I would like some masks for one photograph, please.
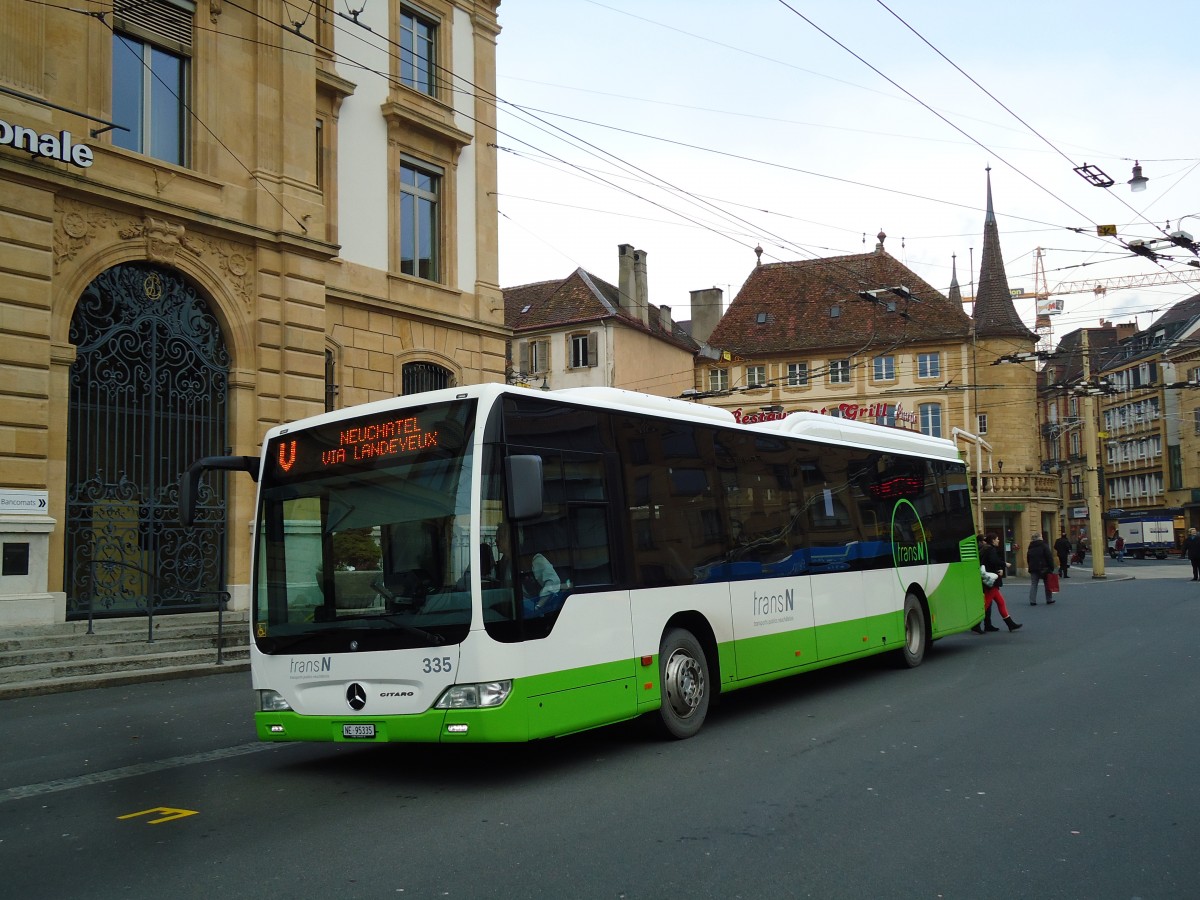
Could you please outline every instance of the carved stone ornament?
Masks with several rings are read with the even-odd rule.
[[[201,245],[205,254],[215,258],[215,265],[224,276],[224,280],[238,298],[247,314],[252,311],[255,292],[254,263],[253,250],[249,247],[231,242],[212,239],[201,239],[197,243]]]
[[[248,315],[252,310],[255,293],[255,260],[253,247],[188,233],[186,225],[150,216],[137,220],[69,199],[55,199],[54,270],[57,275],[63,265],[75,261],[80,252],[94,242],[107,247],[116,240],[144,241],[144,257],[150,261],[175,268],[181,251],[203,262],[214,272],[218,273]]]
[[[147,216],[139,223],[132,223],[119,230],[119,235],[126,240],[144,238],[146,243],[145,253],[147,260],[167,265],[174,265],[179,250],[183,249],[199,259],[203,253],[203,247],[194,239],[187,235],[185,226]]]
[[[110,213],[74,200],[55,198],[54,249],[54,272],[58,272],[64,263],[74,261],[79,252],[90,244],[100,231],[115,228],[119,223],[118,219]]]

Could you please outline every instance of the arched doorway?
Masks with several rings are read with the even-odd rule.
[[[213,479],[201,496],[196,525],[183,527],[177,510],[180,476],[196,458],[228,452],[226,430],[229,357],[218,321],[195,286],[176,271],[147,264],[123,264],[105,271],[84,290],[71,320],[70,339],[78,351],[71,369],[67,449],[67,490],[64,579],[68,619],[88,616],[89,604],[96,615],[129,615],[145,611],[149,602],[162,612],[215,609],[215,597],[191,592],[223,589],[225,570],[225,500],[222,479]]]

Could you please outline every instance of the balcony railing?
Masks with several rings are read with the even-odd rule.
[[[981,473],[982,478],[981,493],[984,497],[1026,497],[1059,498],[1060,481],[1057,475],[1046,475],[1039,473],[1006,473],[995,471],[986,471]]]

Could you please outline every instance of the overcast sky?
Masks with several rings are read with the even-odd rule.
[[[1121,242],[1155,239],[1180,228],[1200,238],[1200,118],[1196,114],[1195,15],[1186,4],[1147,6],[1098,0],[1013,0],[983,4],[920,0],[660,0],[502,0],[498,43],[500,266],[502,287],[565,277],[578,267],[616,284],[618,244],[627,243],[647,252],[650,302],[672,306],[675,319],[688,319],[688,291],[716,285],[732,300],[755,263],[754,247],[761,244],[763,263],[869,251],[882,228],[888,251],[945,293],[954,253],[964,296],[978,273],[988,165],[1010,287],[1033,290],[1035,248],[1043,247],[1048,284],[1177,271],[1200,277],[1184,250],[1161,266],[1131,254]],[[1053,321],[1055,337],[1103,318],[1148,326],[1158,310],[1200,292],[1197,281],[1159,287],[1064,295],[1064,312]],[[1095,165],[1117,183],[1108,189],[1091,186],[1072,169]],[[1127,183],[1137,158],[1150,181],[1145,192],[1133,193]],[[1096,236],[1096,225],[1117,225],[1118,238]],[[1033,324],[1033,300],[1018,301],[1018,311]]]

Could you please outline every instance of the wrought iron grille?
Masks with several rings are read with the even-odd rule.
[[[224,588],[226,511],[223,478],[202,485],[195,526],[183,527],[177,513],[180,476],[197,457],[225,453],[229,358],[219,326],[206,301],[180,274],[144,264],[127,264],[106,271],[86,288],[73,315],[69,337],[78,352],[71,370],[67,457],[67,512],[64,580],[70,619],[87,617],[90,603],[96,615],[132,615],[153,609],[185,611],[216,608],[210,596],[188,592]]]
[[[402,370],[402,395],[408,395],[426,391],[437,390],[454,386],[451,371],[435,363],[419,362],[404,364]]]

